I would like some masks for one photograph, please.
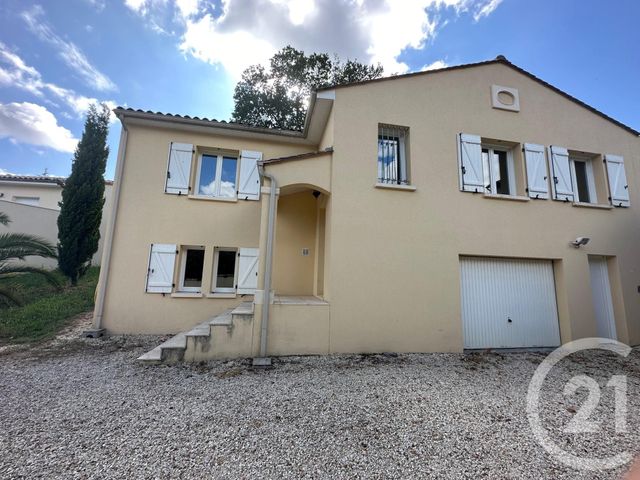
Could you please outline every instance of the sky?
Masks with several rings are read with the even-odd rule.
[[[149,0],[1,0],[0,5],[0,173],[69,175],[74,150],[83,129],[83,116],[92,102],[186,115],[228,120],[233,109],[233,89],[243,70],[254,63],[266,64],[272,53],[287,45],[310,52],[326,52],[363,62],[382,63],[386,75],[481,61],[505,55],[510,61],[633,128],[640,131],[640,1],[634,0]],[[110,153],[105,178],[113,179],[120,131],[119,121],[112,119],[109,138]]]

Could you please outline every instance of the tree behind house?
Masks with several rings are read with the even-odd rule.
[[[234,95],[235,107],[232,116],[233,121],[260,127],[294,130],[303,130],[308,99],[312,92],[319,88],[377,78],[383,74],[382,65],[366,65],[350,59],[343,63],[337,57],[331,58],[327,53],[313,53],[309,55],[288,45],[272,57],[268,68],[261,65],[254,65],[245,70],[235,88]]]
[[[59,268],[75,286],[79,277],[84,274],[97,250],[100,237],[99,229],[101,221],[104,201],[104,174],[109,151],[106,143],[110,113],[105,104],[99,109],[93,104],[88,112],[82,137],[75,151],[71,174],[65,183],[62,193],[61,211],[58,220],[58,258]]]

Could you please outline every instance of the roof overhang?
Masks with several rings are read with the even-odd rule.
[[[303,131],[292,131],[255,127],[242,124],[167,114],[156,112],[119,108],[114,109],[115,114],[125,127],[137,125],[148,127],[152,127],[232,137],[257,139],[291,144],[314,145],[318,144],[326,127],[333,102],[331,98],[320,98],[314,93],[311,97]]]

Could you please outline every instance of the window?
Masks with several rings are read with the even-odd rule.
[[[196,181],[196,195],[201,196],[232,198],[236,198],[237,186],[237,171],[238,161],[237,157],[225,155],[201,154]]]
[[[235,293],[236,283],[237,261],[238,255],[236,249],[226,248],[216,248],[215,252],[214,263],[213,288],[213,293]]]
[[[597,203],[597,198],[595,189],[595,185],[592,161],[590,158],[584,157],[571,156],[570,159],[573,177],[574,179],[574,193],[578,202],[585,203]]]
[[[203,246],[190,246],[188,247],[183,247],[181,253],[181,268],[179,290],[183,292],[200,292],[202,287],[204,256],[205,251]]]
[[[515,195],[516,191],[515,186],[515,179],[512,152],[506,149],[497,147],[483,146],[482,151],[483,170],[485,190],[490,194],[507,195]]]
[[[378,128],[378,183],[389,184],[407,185],[409,182],[407,154],[408,136],[408,128],[404,127],[385,125],[380,124]]]
[[[40,198],[38,197],[16,196],[14,196],[13,199],[14,202],[26,205],[34,206],[38,206]]]

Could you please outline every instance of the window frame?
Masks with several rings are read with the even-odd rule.
[[[236,293],[237,289],[239,258],[239,249],[232,247],[214,247],[214,253],[211,286],[211,293],[216,294],[225,294]],[[219,261],[219,253],[222,252],[233,252],[235,255],[234,274],[233,287],[217,287],[217,273]]]
[[[209,198],[228,199],[237,199],[238,193],[238,188],[240,164],[240,155],[229,152],[211,152],[203,151],[198,154],[197,161],[195,179],[195,183],[193,191],[193,196],[200,198],[211,199]],[[216,157],[216,173],[214,181],[215,183],[214,189],[216,194],[210,195],[200,193],[200,185],[202,162],[204,156],[212,157]],[[234,158],[236,161],[235,178],[235,191],[233,196],[224,196],[220,195],[221,184],[222,182],[222,166],[225,157],[230,158]]]
[[[488,164],[490,185],[493,190],[487,190],[486,180],[485,163],[483,157],[483,174],[485,178],[484,193],[485,195],[508,196],[518,196],[515,172],[514,149],[518,147],[511,147],[503,145],[481,142],[481,154],[484,153],[483,150],[488,150]],[[505,152],[508,170],[507,174],[507,178],[509,190],[509,194],[501,194],[496,192],[496,175],[492,166],[492,156],[495,151]]]
[[[378,123],[377,143],[377,150],[379,151],[381,140],[385,137],[397,142],[397,151],[398,167],[397,178],[395,182],[389,181],[380,176],[380,155],[377,156],[376,167],[378,171],[377,179],[376,183],[380,185],[401,186],[411,186],[409,162],[409,155],[408,148],[410,131],[409,127],[382,123]],[[392,133],[389,135],[384,135],[384,129],[388,129]],[[391,134],[398,132],[397,136]]]
[[[180,266],[178,282],[178,288],[177,292],[182,293],[202,293],[202,282],[204,282],[204,270],[206,259],[206,250],[204,245],[180,245]],[[190,250],[203,250],[202,273],[202,278],[200,287],[189,287],[184,285],[186,269],[187,252]]]
[[[574,196],[574,203],[579,203],[596,204],[598,203],[593,164],[594,158],[586,155],[576,154],[569,152],[569,157],[570,169],[572,177],[572,184]],[[585,168],[587,179],[587,185],[589,197],[588,201],[581,199],[579,194],[577,173],[575,167],[575,162],[580,162],[585,163]]]
[[[22,205],[35,206],[40,206],[40,197],[35,196],[19,195],[14,195],[12,198],[12,202],[17,203]]]

